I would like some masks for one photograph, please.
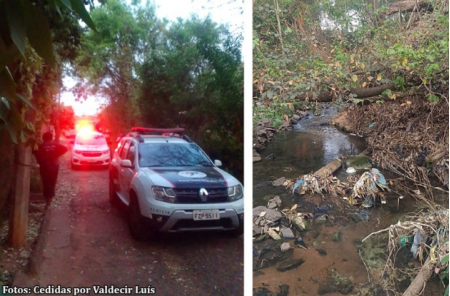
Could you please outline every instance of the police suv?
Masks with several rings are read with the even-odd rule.
[[[150,239],[155,232],[172,232],[214,230],[220,230],[236,236],[243,234],[243,215],[244,211],[243,194],[243,186],[238,180],[226,172],[218,168],[222,163],[218,160],[212,161],[200,147],[184,134],[184,129],[180,128],[166,129],[134,127],[129,134],[121,139],[112,159],[109,171],[109,189],[110,201],[114,204],[121,202],[127,206],[129,214],[129,227],[132,235],[136,240]]]

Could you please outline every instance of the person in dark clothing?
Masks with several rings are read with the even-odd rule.
[[[43,193],[47,203],[47,207],[49,207],[53,198],[55,194],[55,189],[59,168],[59,157],[66,153],[68,149],[64,146],[56,143],[52,140],[52,135],[49,131],[43,134],[43,143],[39,145],[38,150],[33,152],[38,163],[40,167],[40,175],[42,180],[43,188]]]

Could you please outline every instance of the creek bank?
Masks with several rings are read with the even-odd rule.
[[[297,109],[291,117],[285,116],[285,120],[278,128],[274,128],[272,120],[266,118],[262,119],[256,123],[256,127],[254,132],[253,141],[253,162],[257,162],[262,160],[260,154],[264,150],[268,143],[270,143],[277,132],[284,130],[292,130],[294,124],[297,124],[301,119],[309,116],[309,113],[303,110]]]
[[[361,171],[357,172],[358,175],[347,175],[341,170],[336,173],[336,179],[332,178],[317,178],[313,181],[314,174],[312,174],[310,183],[312,190],[302,186],[295,189],[296,194],[292,194],[292,188],[299,181],[290,173],[286,173],[285,178],[283,175],[271,173],[271,181],[266,181],[262,183],[261,187],[255,186],[255,188],[267,187],[267,192],[276,192],[270,188],[283,188],[282,185],[287,189],[285,194],[278,189],[278,198],[282,201],[282,205],[277,204],[278,208],[281,213],[293,210],[293,204],[297,206],[296,210],[306,226],[303,230],[294,226],[291,229],[296,239],[301,238],[304,243],[312,250],[320,256],[325,252],[326,256],[332,256],[336,254],[330,254],[330,249],[322,246],[329,244],[348,244],[349,236],[348,232],[342,231],[340,236],[341,240],[333,241],[332,234],[334,233],[339,233],[339,229],[351,227],[354,225],[371,225],[370,229],[375,230],[379,227],[387,227],[386,223],[395,223],[395,220],[385,220],[386,213],[399,218],[405,206],[403,199],[406,197],[406,203],[411,204],[410,197],[422,197],[417,201],[427,204],[424,198],[427,194],[427,189],[410,183],[407,186],[414,190],[415,196],[410,194],[410,190],[399,188],[398,184],[402,184],[404,180],[391,174],[386,174],[385,185],[389,186],[391,191],[378,190],[382,195],[375,198],[373,196],[373,192],[365,191],[364,195],[368,196],[372,196],[372,198],[359,198],[359,192],[354,190],[356,183],[362,178]],[[353,246],[361,253],[362,261],[369,266],[375,275],[371,275],[378,281],[384,276],[380,270],[384,267],[385,261],[383,254],[386,249],[387,241],[386,237],[379,237],[378,243],[380,252],[377,254],[377,249],[367,244],[372,238],[361,243],[363,237],[358,237]],[[259,239],[263,242],[271,241],[273,243],[277,242],[277,247],[281,246],[282,243],[288,241],[292,245],[292,240],[285,239],[281,233],[286,232],[285,228],[294,225],[293,221],[284,222],[284,216],[278,220],[278,223],[270,224],[270,228],[275,228],[274,232],[267,233],[264,235],[256,235],[255,245],[260,245]],[[336,269],[350,280],[353,284],[355,290],[366,295],[382,295],[383,288],[375,283],[370,285],[358,279],[353,279],[343,272],[339,265]],[[367,149],[372,157],[364,157],[364,159],[357,159],[355,166],[360,170],[364,171],[368,169],[372,166],[380,168],[379,157],[380,153],[374,154],[372,149]],[[303,268],[310,268],[308,256],[303,254],[310,254],[308,249],[301,249],[294,244],[294,254],[288,258],[283,260],[287,261],[291,260],[299,259],[299,256],[306,261],[296,269],[300,275],[308,272]],[[368,139],[369,145],[375,141],[372,137],[371,131],[377,131],[377,126],[382,123],[378,122],[371,122],[367,124],[367,131],[362,131],[348,128],[347,131],[353,133],[355,138],[359,138],[358,135],[363,136]],[[415,160],[410,151],[403,146],[398,145],[391,148],[396,155],[401,157],[403,152],[403,162],[411,164],[412,162],[416,163],[422,154],[418,153]],[[395,289],[405,290],[412,281],[412,276],[407,277],[393,277],[392,280],[396,281],[394,285]],[[398,259],[398,264],[409,264],[407,268],[417,268],[421,263],[417,260],[412,260],[406,256]],[[315,212],[313,207],[319,207],[330,203],[334,204],[334,209],[329,210],[325,213]],[[367,185],[359,188],[371,189],[370,183],[376,181],[367,174],[361,183]],[[427,158],[438,161],[442,152],[438,153],[439,149],[431,153],[432,157]],[[333,230],[329,235],[327,240],[324,240],[323,230],[331,226]],[[344,168],[349,165],[348,160],[353,157],[342,158]],[[267,165],[277,166],[279,160],[276,158],[272,161],[267,163]],[[337,182],[353,184],[353,186],[341,187],[337,186]],[[367,274],[364,265],[358,275]],[[333,185],[336,195],[330,194],[332,190],[321,190],[325,188],[332,189]],[[383,136],[387,131],[376,133],[377,138]],[[343,262],[347,262],[347,256],[343,253]],[[272,265],[277,271],[276,267],[281,263],[280,261]],[[296,285],[290,282],[290,288],[293,289]],[[396,266],[395,274],[401,273]],[[277,233],[281,237],[274,241]],[[277,195],[273,194],[266,202]],[[260,224],[259,230],[264,229]],[[354,294],[357,292],[350,292],[352,296]],[[370,262],[365,262],[368,257]],[[372,174],[372,170],[366,173]],[[362,202],[368,200],[367,204]],[[330,260],[337,260],[330,258],[326,257]],[[355,259],[361,262],[360,258]],[[437,146],[442,145],[437,142]],[[371,199],[375,203],[370,203]],[[305,189],[302,195],[302,189]],[[278,187],[273,186],[275,183]],[[347,199],[342,198],[344,195]],[[322,281],[326,280],[325,276]],[[410,127],[414,127],[413,123]],[[348,198],[352,196],[356,198]],[[312,218],[309,214],[313,214]],[[340,237],[336,234],[336,238]],[[314,293],[317,293],[317,288]]]

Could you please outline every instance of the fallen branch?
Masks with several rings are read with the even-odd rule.
[[[433,273],[436,267],[437,272],[446,268],[446,264],[442,263],[440,259],[447,255],[448,257],[448,209],[442,209],[431,212],[417,213],[415,216],[404,217],[412,219],[408,221],[399,221],[395,224],[391,225],[387,228],[372,233],[362,240],[363,242],[373,235],[389,231],[389,236],[387,246],[389,252],[385,266],[382,272],[383,274],[391,270],[395,269],[394,260],[396,256],[396,250],[409,243],[412,243],[411,251],[416,258],[422,263],[425,257],[427,258],[412,282],[403,294],[403,296],[417,296],[422,294],[425,288],[426,283]],[[430,245],[427,244],[427,237],[435,239]],[[413,241],[408,240],[413,237]],[[403,243],[397,243],[403,240]]]
[[[325,178],[332,174],[341,167],[341,162],[339,159],[335,159],[329,163],[325,166],[320,169],[314,173],[314,176],[318,176],[324,178]]]
[[[391,83],[388,84],[369,88],[362,88],[352,89],[351,88],[350,93],[355,94],[359,99],[364,98],[372,97],[380,95],[386,90],[389,89],[395,90],[395,85]],[[311,100],[321,102],[332,102],[335,97],[331,91],[325,91],[320,93],[317,97],[312,98],[311,94],[308,96]],[[304,100],[307,98],[307,94],[304,94],[297,97],[296,100]]]
[[[388,89],[395,90],[395,86],[392,82],[387,84],[375,87],[367,88],[350,89],[350,93],[357,95],[356,96],[356,98],[365,98],[377,96],[381,94],[386,90]]]
[[[392,226],[389,227],[385,229],[379,230],[380,231],[370,233],[369,235],[365,237],[362,241],[363,242],[367,239],[373,235],[379,234],[384,232],[389,231]]]
[[[427,258],[427,259],[424,264],[421,268],[419,272],[411,283],[407,289],[403,294],[403,296],[417,296],[421,294],[424,290],[426,283],[431,276],[433,272],[433,264],[430,263],[430,258]]]

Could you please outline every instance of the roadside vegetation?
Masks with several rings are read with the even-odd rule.
[[[188,135],[203,148],[213,158],[222,159],[225,167],[242,180],[243,171],[243,64],[240,51],[242,39],[241,34],[231,34],[225,26],[219,25],[209,18],[201,19],[194,16],[187,20],[180,19],[174,22],[158,19],[153,5],[142,6],[126,5],[124,1],[109,0],[106,5],[94,9],[91,14],[97,30],[89,30],[83,37],[72,72],[80,81],[75,87],[75,91],[81,99],[88,94],[98,95],[106,98],[108,102],[101,114],[104,124],[116,135],[129,131],[131,126],[163,127],[184,127]]]

